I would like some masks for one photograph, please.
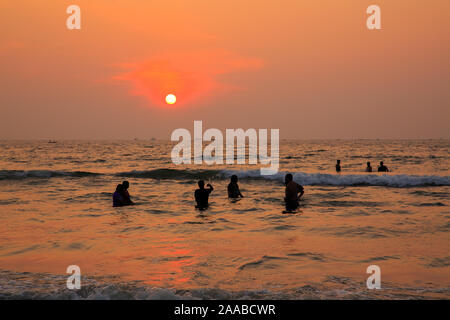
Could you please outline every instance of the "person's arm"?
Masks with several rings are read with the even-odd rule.
[[[298,190],[300,194],[298,197],[299,199],[303,196],[304,192],[304,188],[300,185],[298,185]]]
[[[130,204],[133,204],[133,200],[132,202],[131,197],[128,191],[126,193],[126,199],[127,197],[126,201]]]
[[[240,191],[239,186],[237,186],[237,190],[240,197],[243,198],[244,197]]]
[[[211,184],[207,184],[207,185],[209,188],[209,193],[211,193],[214,189],[212,185]]]

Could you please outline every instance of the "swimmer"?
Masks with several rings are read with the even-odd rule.
[[[123,189],[122,193],[123,201],[124,205],[130,205],[135,204],[132,201],[128,191],[129,186],[129,182],[127,181],[123,181],[122,183]]]
[[[116,190],[113,194],[113,207],[117,207],[124,206],[123,191],[124,189],[122,184],[118,184],[120,185],[117,185]]]
[[[289,211],[293,211],[298,208],[299,204],[298,202],[303,195],[304,193],[304,187],[299,184],[293,181],[293,177],[292,174],[286,174],[285,179],[285,183],[286,187],[285,192],[285,196],[286,210]]]
[[[194,193],[196,204],[197,202],[196,208],[200,209],[201,210],[206,209],[209,205],[208,201],[210,193],[214,190],[211,184],[206,185],[210,188],[206,189],[205,186],[205,182],[201,179],[198,183],[199,189],[195,190],[195,195]]]
[[[340,162],[342,161],[338,160],[337,159],[336,168],[336,172],[339,173],[341,172],[341,167]]]
[[[389,172],[389,168],[388,170],[387,166],[384,165],[383,161],[380,161],[380,166],[378,168],[378,172]]]
[[[228,192],[228,197],[231,198],[239,198],[239,197],[243,198],[243,196],[240,191],[238,183],[238,177],[235,175],[233,175],[232,174],[230,183],[229,183],[227,188]]]

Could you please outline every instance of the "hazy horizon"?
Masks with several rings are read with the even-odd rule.
[[[108,142],[117,141],[154,141],[169,142],[172,140],[168,139],[153,137],[148,138],[86,138],[82,139],[70,138],[40,138],[20,139],[10,138],[6,139],[4,138],[0,138],[0,141],[10,142],[12,141],[23,142],[27,142],[31,141],[35,142],[39,141],[46,142],[50,141],[54,142],[71,141],[79,141],[83,142],[96,141],[104,141]],[[450,138],[284,138],[280,137],[280,141],[349,141],[353,140],[357,141],[361,140],[374,141],[424,141],[431,140],[429,141],[440,140],[450,140]],[[209,143],[209,141],[204,141],[205,144]],[[224,136],[224,146],[226,140]],[[195,141],[192,138],[191,141]],[[173,142],[176,143],[178,140]]]

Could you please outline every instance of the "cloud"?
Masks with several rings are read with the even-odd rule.
[[[174,107],[189,105],[220,93],[244,89],[234,84],[226,83],[221,77],[225,75],[257,70],[263,66],[263,59],[242,57],[229,51],[218,50],[168,53],[157,55],[143,62],[135,63],[124,63],[119,65],[124,71],[112,78],[125,83],[130,87],[130,94],[146,97],[149,106],[169,107],[164,103],[165,96],[170,93],[177,95],[177,102]]]

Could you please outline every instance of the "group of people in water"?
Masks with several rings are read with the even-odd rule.
[[[293,181],[293,174],[286,174],[285,179],[285,183],[286,187],[285,192],[285,196],[286,210],[292,211],[298,208],[300,197],[302,197],[304,193],[304,187]],[[204,179],[203,180],[198,181],[198,189],[195,190],[194,195],[196,203],[196,208],[200,210],[204,210],[208,208],[209,204],[209,196],[215,188],[210,184],[205,185]],[[113,194],[113,207],[118,207],[132,205],[134,204],[128,191],[129,185],[129,181],[123,181],[122,184],[117,185],[116,190]],[[227,187],[228,195],[230,199],[242,198],[244,197],[241,192],[238,183],[238,177],[232,174],[230,182]]]
[[[209,205],[209,196],[214,189],[211,184],[207,184],[207,188],[205,188],[205,181],[201,180],[197,182],[199,188],[195,190],[194,196],[196,203],[196,208],[201,209],[199,210],[206,209]],[[242,198],[244,197],[240,191],[238,183],[238,178],[236,175],[232,175],[229,183],[227,187],[228,195],[230,199]]]
[[[129,186],[129,182],[127,181],[123,181],[122,184],[117,185],[116,190],[113,194],[113,207],[117,207],[124,206],[132,205],[134,204],[131,199],[130,195],[128,191]]]
[[[293,181],[293,175],[289,173],[285,177],[285,199],[284,197],[287,212],[292,212],[299,207],[299,199],[303,196],[304,192],[304,188],[299,184]],[[196,203],[196,208],[200,210],[204,210],[208,208],[209,204],[209,196],[214,189],[211,184],[207,184],[205,189],[205,182],[201,179],[198,183],[198,189],[196,189],[194,195]],[[242,198],[244,197],[241,192],[238,183],[238,178],[236,175],[232,175],[229,183],[227,187],[228,195],[230,199]]]
[[[378,172],[389,172],[389,169],[384,165],[383,161],[380,161],[380,164],[378,168]],[[342,169],[341,166],[341,160],[337,160],[336,166],[336,172],[339,173],[340,173]],[[367,166],[366,167],[365,172],[372,172],[373,170],[370,162],[367,162]]]
[[[289,173],[285,175],[285,197],[284,199],[286,208],[286,212],[294,212],[299,206],[299,200],[304,194],[304,187],[293,181],[293,175]],[[205,188],[205,180],[198,180],[198,189],[195,190],[194,195],[196,203],[196,208],[200,210],[204,210],[208,208],[209,204],[209,196],[214,190],[213,186],[208,183]],[[130,195],[128,191],[129,185],[129,181],[124,181],[116,187],[116,190],[113,195],[113,206],[116,207],[125,206],[134,204],[131,199]],[[244,197],[241,192],[238,183],[238,177],[235,175],[231,175],[230,182],[227,187],[228,195],[230,199],[242,198]],[[389,169],[384,164],[382,160],[378,168],[378,172],[389,172]],[[337,173],[341,172],[341,161],[337,159],[336,168]],[[370,162],[367,162],[366,172],[372,172],[372,168]]]

